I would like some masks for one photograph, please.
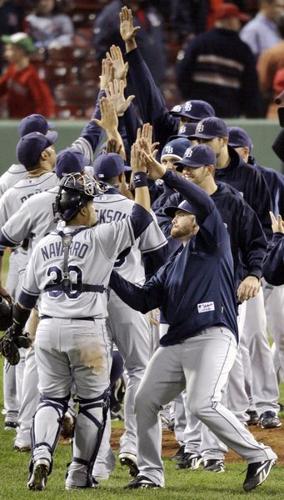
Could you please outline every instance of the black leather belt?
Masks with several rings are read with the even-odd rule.
[[[65,319],[80,320],[93,321],[96,319],[93,317],[79,317],[65,318],[53,317],[46,315],[42,315],[44,316],[40,316],[40,319]]]

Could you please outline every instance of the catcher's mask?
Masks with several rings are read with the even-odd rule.
[[[77,174],[69,174],[71,175],[64,176],[60,182],[58,196],[57,194],[55,205],[55,210],[61,219],[67,222],[74,218],[78,214],[82,207],[86,206],[88,202],[92,201],[95,195],[99,194],[101,192],[98,184],[94,179],[87,175]]]

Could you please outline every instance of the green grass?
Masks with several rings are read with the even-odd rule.
[[[1,468],[0,500],[29,499],[37,496],[41,498],[53,500],[58,499],[88,499],[109,500],[140,499],[158,498],[170,500],[177,500],[188,499],[195,500],[204,499],[215,500],[242,499],[247,495],[242,489],[242,485],[245,475],[246,463],[231,463],[226,466],[226,472],[222,474],[207,473],[202,470],[192,471],[177,471],[173,462],[167,459],[165,460],[166,478],[166,488],[159,490],[131,491],[123,489],[129,480],[128,473],[117,464],[111,478],[107,481],[103,481],[97,490],[85,490],[68,492],[64,491],[64,482],[66,465],[70,460],[70,446],[59,444],[55,453],[53,471],[48,481],[47,488],[44,492],[30,492],[26,488],[28,466],[30,457],[28,453],[18,453],[12,450],[13,440],[15,431],[4,431],[4,418],[1,414],[0,418]],[[254,492],[249,494],[250,499],[284,498],[284,466],[275,466],[268,481]],[[2,362],[0,362],[1,373],[0,378],[1,388],[2,370]],[[284,398],[284,387],[282,383],[282,402]],[[1,409],[3,407],[2,392],[0,398]],[[115,428],[122,424],[114,423]]]

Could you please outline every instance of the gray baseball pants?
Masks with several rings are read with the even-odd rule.
[[[222,327],[213,327],[202,331],[199,335],[188,339],[180,344],[164,347],[160,346],[151,359],[136,395],[135,408],[137,423],[138,447],[138,462],[139,474],[147,476],[157,484],[164,486],[164,474],[161,456],[161,446],[162,438],[159,414],[160,407],[173,400],[185,387],[187,395],[187,408],[204,423],[229,447],[235,451],[250,463],[277,458],[271,448],[257,442],[251,434],[228,409],[224,407],[221,403],[223,389],[227,381],[229,372],[234,362],[237,348],[235,339],[230,331]]]

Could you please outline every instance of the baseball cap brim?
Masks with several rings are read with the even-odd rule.
[[[184,168],[182,167],[199,168],[204,166],[204,164],[200,164],[192,163],[191,162],[184,159],[177,162],[175,162],[176,170],[179,171],[180,171]]]
[[[49,144],[53,144],[57,141],[58,137],[58,133],[56,131],[52,130],[48,130],[46,134],[46,136],[48,140],[51,143]]]
[[[196,133],[193,135],[188,136],[189,139],[206,139],[210,140],[214,138],[215,137],[216,137],[215,135],[211,135],[199,133]]]
[[[169,206],[164,209],[164,213],[168,216],[172,218],[174,218],[177,211],[182,211],[191,214],[193,214],[193,212],[182,208],[178,206]]]

